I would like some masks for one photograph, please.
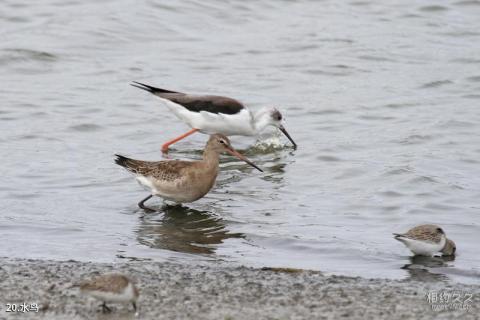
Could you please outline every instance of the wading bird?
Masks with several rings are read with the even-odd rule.
[[[203,153],[203,159],[198,161],[191,161],[171,160],[153,162],[130,159],[120,155],[116,155],[115,162],[135,175],[138,182],[152,193],[137,204],[139,207],[147,211],[155,211],[143,204],[154,195],[176,203],[186,203],[195,201],[203,197],[214,185],[219,169],[219,155],[224,152],[230,153],[240,159],[262,172],[262,170],[242,155],[233,149],[228,138],[220,134],[215,134],[210,136]]]
[[[402,234],[394,233],[394,238],[402,243],[406,246],[416,255],[432,256],[440,252],[444,255],[447,256],[455,254],[456,246],[454,242],[446,237],[446,235],[442,228],[436,225],[428,224],[420,225],[413,228]]]
[[[192,129],[184,134],[163,144],[162,147],[162,152],[167,154],[169,146],[198,131],[202,133],[209,134],[219,133],[228,136],[236,135],[249,136],[256,136],[268,126],[272,126],[277,128],[290,140],[295,150],[298,147],[282,124],[282,114],[276,108],[270,107],[261,108],[258,112],[253,113],[240,102],[234,99],[227,97],[212,95],[194,95],[162,89],[134,81],[133,86],[147,91],[162,99],[170,110],[180,119],[189,125]]]

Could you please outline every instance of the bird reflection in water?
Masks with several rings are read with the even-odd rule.
[[[413,256],[409,258],[410,262],[401,268],[407,270],[411,279],[424,282],[448,281],[448,278],[446,274],[442,272],[446,270],[449,266],[447,262],[454,261],[455,256],[436,256],[432,257],[424,256]]]
[[[164,214],[160,215],[145,215],[141,220],[137,234],[139,243],[150,247],[175,251],[180,252],[198,254],[213,254],[216,249],[216,245],[223,243],[226,239],[233,238],[242,238],[245,236],[240,233],[230,233],[226,227],[226,223],[220,217],[213,215],[207,211],[201,211],[179,205],[174,206],[165,206],[162,210]]]

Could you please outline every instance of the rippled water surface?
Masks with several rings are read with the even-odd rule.
[[[296,267],[349,275],[392,278],[447,279],[471,283],[480,283],[480,175],[480,1],[437,1],[433,6],[424,1],[107,1],[30,1],[8,0],[2,2],[0,56],[0,148],[2,155],[0,190],[0,256],[103,261],[172,260],[194,263],[213,260],[252,266]],[[133,80],[180,91],[228,95],[240,99],[254,110],[264,105],[279,107],[285,115],[287,128],[300,147],[295,152],[285,138],[272,130],[265,133],[264,144],[247,137],[232,137],[232,143],[265,170],[263,174],[230,157],[223,157],[216,188],[200,201],[184,207],[163,207],[160,199],[151,202],[160,212],[146,216],[135,204],[148,194],[121,168],[112,163],[115,152],[146,160],[161,159],[160,144],[186,131],[188,127],[176,119],[156,97],[128,85]],[[458,245],[457,259],[411,259],[409,251],[390,235],[421,223],[439,223]],[[198,159],[207,137],[199,133],[173,146],[171,158]]]

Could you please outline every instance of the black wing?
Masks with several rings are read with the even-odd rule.
[[[192,95],[158,88],[134,81],[133,86],[147,91],[162,98],[167,99],[173,102],[181,105],[190,111],[195,112],[199,112],[203,111],[218,114],[228,114],[230,115],[239,113],[244,108],[243,104],[236,100],[231,98],[221,96],[209,95]]]

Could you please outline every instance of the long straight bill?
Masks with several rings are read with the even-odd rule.
[[[291,137],[287,131],[282,124],[279,128],[282,133],[288,138],[293,145],[294,149],[297,149],[297,145]]]
[[[226,148],[227,152],[236,157],[242,160],[248,164],[255,168],[261,172],[263,172],[263,170],[261,169],[252,162],[246,158],[246,157],[239,153],[235,150],[232,148]]]

